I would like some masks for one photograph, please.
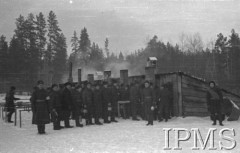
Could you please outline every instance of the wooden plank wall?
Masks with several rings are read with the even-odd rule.
[[[206,95],[208,87],[208,85],[207,84],[203,82],[192,78],[184,75],[182,75],[182,94],[183,112],[183,116],[209,116],[209,114],[207,108],[207,102]]]

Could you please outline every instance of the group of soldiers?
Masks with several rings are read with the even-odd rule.
[[[75,120],[76,127],[84,127],[81,123],[83,117],[86,121],[86,125],[93,125],[93,118],[94,120],[94,124],[101,125],[104,123],[118,122],[116,118],[118,106],[118,101],[127,101],[131,102],[125,105],[125,118],[132,116],[132,120],[139,121],[137,117],[139,115],[144,120],[148,121],[146,125],[153,125],[153,121],[157,119],[161,122],[164,118],[166,122],[173,116],[173,97],[170,84],[165,84],[158,88],[152,85],[149,81],[145,81],[143,85],[136,82],[132,83],[130,87],[127,85],[120,85],[116,82],[111,83],[105,82],[101,84],[92,84],[90,83],[74,85],[69,82],[65,83],[63,87],[59,87],[59,85],[53,84],[47,91],[44,87],[44,81],[38,81],[30,99],[33,114],[32,123],[37,125],[39,134],[45,134],[45,125],[53,121],[53,130],[59,130],[65,127],[66,128],[72,128],[69,121],[71,119]],[[223,126],[222,122],[221,111],[222,95],[220,90],[216,87],[215,82],[211,81],[209,84],[210,87],[207,93],[207,98],[208,110],[210,111],[213,122],[213,125],[216,125],[216,121],[219,120],[219,124]],[[8,122],[12,124],[11,117],[15,110],[14,104],[14,100],[20,100],[14,97],[16,88],[12,86],[6,96],[6,106],[8,114],[7,113]],[[101,117],[103,119],[103,123],[99,122]],[[64,121],[64,127],[59,122]]]
[[[118,101],[127,101],[131,102],[125,105],[125,118],[132,116],[132,120],[139,121],[137,117],[139,111],[141,118],[148,121],[147,125],[153,125],[154,116],[157,115],[160,122],[164,116],[166,122],[169,118],[169,106],[171,98],[171,93],[167,86],[162,86],[162,89],[156,90],[149,81],[145,81],[143,87],[137,82],[132,83],[130,87],[127,85],[120,85],[116,82],[111,83],[105,82],[101,84],[92,84],[88,82],[84,84],[73,85],[72,83],[68,82],[64,84],[64,87],[60,88],[58,84],[53,84],[50,90],[45,90],[43,86],[43,81],[37,81],[37,87],[35,88],[31,97],[31,103],[33,115],[33,124],[37,125],[39,134],[45,134],[45,125],[53,121],[53,130],[59,130],[63,128],[72,128],[69,121],[71,119],[75,120],[76,127],[84,127],[81,123],[83,117],[86,121],[86,125],[91,125],[95,124],[98,125],[107,124],[113,122],[118,122],[116,118],[118,111]],[[64,121],[64,127],[60,126],[60,121]],[[100,118],[104,119],[102,124]]]

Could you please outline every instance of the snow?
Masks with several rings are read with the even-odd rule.
[[[239,134],[240,130],[239,121],[232,122],[224,121],[225,126],[223,127],[218,126],[212,126],[209,117],[202,118],[198,117],[188,117],[184,118],[180,117],[176,118],[172,118],[169,122],[159,122],[155,121],[153,126],[146,126],[146,121],[136,121],[120,119],[118,117],[118,123],[105,124],[101,126],[95,125],[89,126],[85,126],[82,128],[63,129],[59,131],[54,131],[52,128],[52,124],[47,124],[46,129],[47,135],[38,135],[36,126],[31,124],[31,112],[23,112],[23,124],[22,128],[19,128],[19,121],[17,126],[15,126],[11,123],[6,123],[2,120],[0,120],[0,153],[42,153],[71,153],[69,152],[78,153],[158,153],[171,152],[175,153],[186,152],[194,152],[192,153],[207,152],[211,153],[228,152],[219,150],[218,141],[224,141],[225,145],[226,140],[221,139],[218,134],[219,131],[224,128],[234,128],[236,133],[236,137],[230,136],[236,140],[237,146],[229,152],[239,152],[240,140]],[[192,136],[187,142],[180,142],[180,146],[184,149],[181,151],[171,150],[169,151],[163,150],[165,144],[165,140],[163,128],[185,128],[189,130],[192,128],[199,128],[203,138],[205,139],[209,128],[213,128],[214,127],[218,128],[217,129],[214,142],[218,150],[212,151],[204,150],[194,151],[190,150],[193,145],[193,140]],[[174,131],[170,135],[170,147],[174,147]],[[73,121],[71,119],[71,125],[75,125]],[[184,137],[184,133],[181,137]]]

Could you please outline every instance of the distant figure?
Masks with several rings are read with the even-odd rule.
[[[167,122],[169,117],[169,106],[171,98],[171,94],[169,90],[167,85],[165,83],[162,87],[161,85],[161,89],[159,95],[158,93],[159,97],[158,105],[159,107],[159,114],[158,114],[159,116],[158,117],[159,121],[162,121],[162,114],[165,120],[165,122]]]
[[[19,98],[15,98],[14,96],[16,88],[13,86],[11,86],[9,92],[8,91],[5,98],[6,102],[5,106],[7,113],[8,111],[7,116],[7,122],[9,123],[13,123],[13,121],[11,121],[12,114],[15,112],[15,107],[14,100],[20,100]]]
[[[147,81],[145,81],[144,86],[145,86],[142,91],[142,98],[145,112],[147,121],[148,121],[147,126],[149,125],[153,125],[154,115],[154,107],[155,103],[154,98],[154,92],[152,88],[150,88],[150,83]]]
[[[79,85],[75,87],[76,88],[72,90],[73,102],[73,117],[75,120],[76,127],[83,127],[83,124],[80,124],[80,120],[82,120],[81,115],[81,110],[83,107],[82,91],[82,87]]]
[[[92,86],[90,82],[88,82],[87,85],[86,89],[84,90],[82,95],[83,99],[83,104],[84,108],[87,112],[86,113],[85,120],[86,118],[86,125],[93,125],[92,119],[93,115],[92,116],[93,108],[93,95]]]
[[[102,112],[104,121],[104,123],[110,123],[112,122],[108,119],[109,113],[108,106],[111,102],[111,92],[109,86],[108,88],[108,83],[106,82],[103,83],[102,92],[102,110],[103,108]]]
[[[223,96],[220,90],[216,85],[214,81],[211,81],[209,84],[210,88],[207,93],[207,98],[208,110],[210,111],[212,120],[213,120],[213,125],[216,125],[216,121],[218,118],[219,122],[219,125],[223,126],[222,121],[221,106],[223,102]]]
[[[53,125],[53,129],[55,130],[59,130],[64,127],[62,127],[60,126],[60,122],[62,117],[62,113],[61,96],[59,90],[59,86],[57,84],[53,84],[52,87],[52,91],[50,95],[50,106],[52,117]]]
[[[119,122],[115,119],[117,111],[119,96],[119,88],[117,82],[115,82],[114,81],[113,86],[109,85],[110,95],[109,99],[110,97],[111,109],[111,122]]]
[[[102,115],[102,93],[100,87],[100,85],[98,84],[96,84],[96,88],[93,93],[93,102],[94,112],[95,120],[95,124],[99,125],[103,125],[102,124],[99,120],[99,119]]]
[[[50,122],[50,109],[48,101],[49,99],[47,91],[43,88],[44,82],[40,80],[37,83],[37,87],[35,91],[33,93],[31,98],[31,102],[33,115],[33,124],[36,124],[38,129],[38,133],[41,134],[45,134],[45,124],[49,124]]]
[[[69,121],[73,105],[72,95],[71,90],[72,90],[72,86],[70,85],[73,85],[69,82],[68,82],[63,85],[65,86],[61,94],[61,98],[62,112],[64,122],[65,126],[65,128],[73,128],[73,126],[71,126]]]
[[[132,116],[132,120],[136,121],[140,121],[139,120],[137,117],[137,104],[139,103],[140,99],[140,90],[137,82],[133,83],[130,89],[130,97],[131,109],[132,113],[131,111]]]

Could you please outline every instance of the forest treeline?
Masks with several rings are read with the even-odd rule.
[[[40,78],[42,73],[47,73],[51,72],[53,76],[53,83],[62,83],[62,79],[68,68],[68,63],[72,61],[74,68],[84,67],[93,69],[97,71],[102,71],[111,63],[126,63],[131,75],[137,75],[144,74],[144,69],[146,65],[147,57],[154,56],[158,58],[157,67],[157,71],[161,73],[181,71],[202,78],[209,80],[216,80],[220,86],[230,89],[239,89],[240,81],[240,41],[239,34],[233,29],[230,31],[228,36],[224,36],[221,32],[217,35],[215,41],[209,42],[209,45],[204,44],[199,33],[191,35],[181,34],[179,38],[179,43],[175,44],[165,43],[159,40],[158,36],[154,36],[147,42],[146,47],[132,52],[124,57],[122,52],[110,50],[109,48],[110,38],[104,38],[105,45],[101,47],[96,43],[91,41],[86,27],[80,29],[73,29],[73,35],[71,39],[71,52],[69,56],[67,54],[67,41],[59,25],[56,14],[51,10],[46,18],[42,13],[35,15],[31,13],[25,17],[21,15],[15,21],[16,26],[13,37],[7,42],[6,37],[0,34],[0,79],[10,83],[19,78],[21,83],[32,86],[35,81]],[[79,35],[76,31],[80,31]]]

